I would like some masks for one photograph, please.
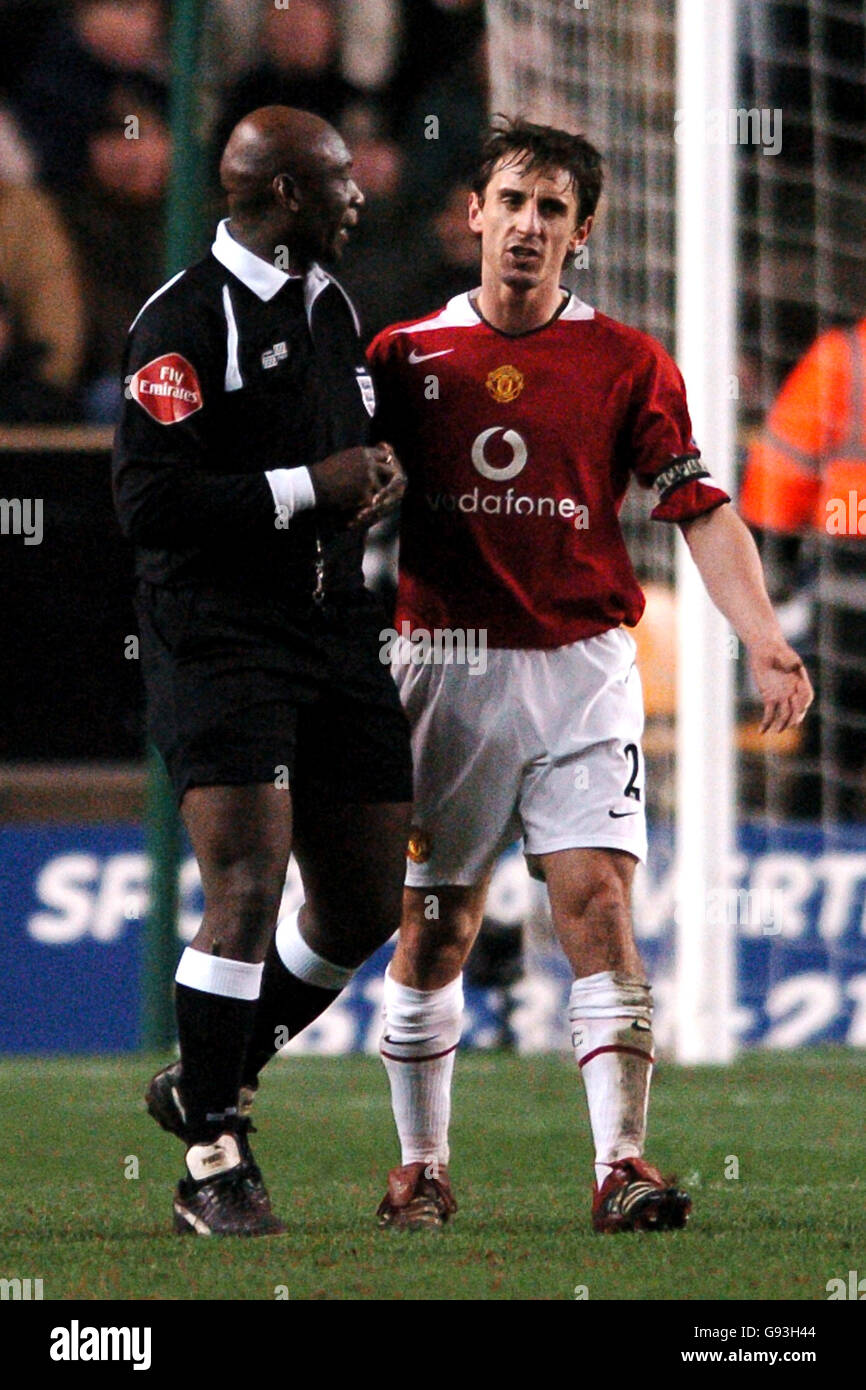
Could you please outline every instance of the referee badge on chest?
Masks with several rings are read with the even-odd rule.
[[[367,414],[372,418],[375,412],[376,402],[375,391],[372,378],[368,371],[362,367],[356,367],[356,378]]]
[[[264,351],[261,356],[261,360],[263,368],[268,369],[275,367],[288,357],[288,347],[286,341],[280,341]]]

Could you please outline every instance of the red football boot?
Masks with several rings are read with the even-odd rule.
[[[378,1227],[399,1230],[439,1229],[457,1209],[446,1168],[437,1169],[435,1177],[430,1175],[431,1165],[421,1161],[392,1169],[388,1177],[388,1190],[377,1211]]]
[[[592,1207],[592,1224],[595,1231],[609,1233],[623,1231],[657,1231],[679,1229],[685,1226],[691,1210],[691,1199],[686,1193],[664,1179],[659,1171],[640,1157],[636,1156],[616,1161],[600,1189],[594,1184]]]

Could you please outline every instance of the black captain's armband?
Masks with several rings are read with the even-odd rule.
[[[659,495],[659,500],[663,502],[680,487],[694,481],[711,478],[711,475],[699,455],[686,455],[673,458],[670,463],[655,478],[653,484]]]

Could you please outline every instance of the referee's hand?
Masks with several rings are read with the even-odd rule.
[[[367,505],[363,507],[349,523],[351,528],[368,528],[380,521],[397,507],[406,489],[407,479],[402,467],[391,446],[385,442],[376,446],[376,452],[384,451],[384,457],[377,466],[379,486]]]
[[[396,505],[405,487],[405,477],[390,445],[382,443],[371,447],[358,447],[338,452],[311,466],[310,471],[318,507],[332,509],[352,514],[352,524],[372,524],[366,518],[372,513],[378,518]]]

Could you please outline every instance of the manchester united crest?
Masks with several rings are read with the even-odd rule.
[[[486,387],[496,401],[503,404],[513,401],[523,390],[525,383],[524,375],[514,365],[503,365],[490,372],[486,379]]]
[[[412,863],[419,864],[425,863],[429,859],[432,846],[431,839],[428,833],[418,826],[411,826],[407,850],[407,856]]]

